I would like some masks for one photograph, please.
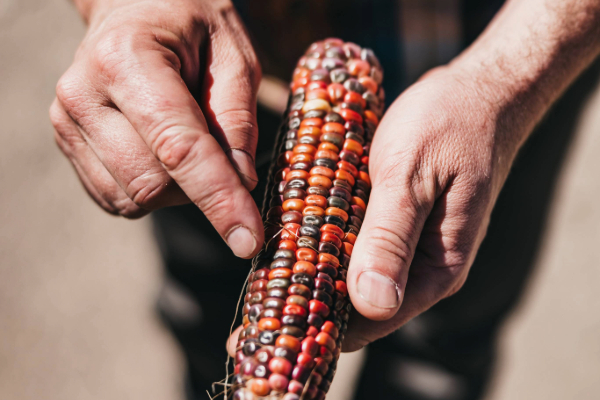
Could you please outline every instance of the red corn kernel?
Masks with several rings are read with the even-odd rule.
[[[298,162],[308,162],[312,163],[314,161],[314,157],[311,155],[306,153],[302,153],[300,154],[295,154],[291,157],[290,161],[290,165]]]
[[[344,297],[348,295],[348,291],[346,283],[340,280],[336,280],[335,285],[336,291],[342,294]]]
[[[314,99],[323,99],[329,102],[330,101],[328,93],[326,89],[322,88],[317,88],[307,92],[305,96],[305,101],[311,100]]]
[[[358,93],[350,91],[344,97],[344,102],[351,103],[356,103],[360,104],[362,108],[366,108],[366,100]]]
[[[310,375],[311,371],[307,368],[303,367],[299,365],[297,365],[293,368],[292,373],[292,379],[296,380],[300,382],[306,382]]]
[[[284,211],[301,211],[303,210],[305,206],[305,202],[303,200],[299,199],[288,199],[283,202],[282,207]]]
[[[304,352],[300,352],[297,358],[297,364],[301,366],[309,369],[313,367],[314,365],[314,356],[311,356],[311,355]]]
[[[276,346],[289,348],[290,349],[295,352],[299,352],[301,347],[301,345],[300,341],[296,338],[292,336],[288,335],[280,335],[276,340]]]
[[[279,392],[284,392],[287,388],[289,384],[289,379],[285,376],[280,374],[274,373],[269,376],[268,382],[272,390]]]
[[[321,166],[314,166],[310,171],[310,175],[319,175],[324,176],[330,179],[334,179],[335,175],[334,171],[329,168]]]
[[[375,113],[370,110],[366,110],[364,113],[365,115],[365,119],[372,122],[376,125],[379,123],[379,120]]]
[[[309,178],[310,174],[306,171],[302,170],[291,170],[286,172],[285,176],[285,180],[288,182],[293,179],[301,179],[305,180]]]
[[[310,186],[322,186],[328,189],[332,187],[333,185],[331,179],[321,175],[313,175],[308,178],[308,182]]]
[[[307,354],[314,358],[318,353],[319,349],[319,346],[315,339],[309,336],[302,341],[301,346],[302,352]]]
[[[297,260],[302,261],[307,261],[313,263],[317,262],[317,253],[315,250],[307,248],[301,248],[296,251],[296,256]]]
[[[335,145],[332,143],[324,141],[325,142],[321,142],[318,147],[318,151],[331,151],[335,153],[339,153],[340,149]]]
[[[346,130],[345,128],[342,124],[334,122],[330,122],[323,125],[322,130],[323,133],[336,133],[342,135],[346,134]]]
[[[353,196],[351,204],[354,205],[358,205],[364,211],[366,211],[366,205],[364,201],[359,197],[355,196]]]
[[[335,225],[331,224],[325,224],[320,228],[321,232],[329,232],[333,233],[339,237],[341,239],[345,238],[344,237],[344,231],[339,227]]]
[[[292,274],[291,270],[287,268],[278,268],[271,270],[269,274],[269,280],[279,278],[287,279],[291,278]]]
[[[309,303],[309,311],[312,313],[317,314],[325,318],[329,315],[330,311],[329,307],[325,304],[322,302],[318,300],[311,300]]]
[[[274,331],[280,329],[281,325],[279,319],[273,318],[263,318],[258,322],[258,326],[260,330],[267,330]]]
[[[314,155],[317,151],[316,147],[312,145],[308,144],[298,144],[293,148],[293,152],[296,154],[307,154]]]
[[[327,88],[327,84],[321,81],[313,81],[309,83],[308,82],[307,89],[309,91],[321,88],[321,89],[325,89]]]
[[[331,215],[338,216],[343,219],[344,223],[348,221],[348,214],[344,211],[342,209],[335,207],[330,207],[325,210],[326,215]]]
[[[283,309],[283,314],[286,315],[297,315],[303,317],[307,317],[308,313],[306,309],[298,305],[287,304]]]
[[[330,363],[333,359],[333,355],[331,351],[326,347],[325,346],[321,346],[320,349],[320,357],[325,361],[328,363]]]
[[[278,243],[278,248],[281,249],[290,250],[295,252],[296,250],[297,252],[297,247],[296,242],[295,242],[291,240],[283,240]]]
[[[326,232],[326,231],[322,233],[321,237],[321,241],[324,242],[329,242],[333,244],[338,248],[342,248],[342,242],[340,238],[335,234],[331,232]]]
[[[299,138],[305,136],[312,136],[319,137],[322,133],[320,128],[316,126],[302,126],[298,131],[298,136]]]
[[[348,64],[348,70],[350,73],[352,75],[360,77],[369,75],[371,67],[369,63],[366,61],[358,59],[352,59]]]
[[[345,235],[345,236],[344,240],[354,245],[356,241],[357,237],[357,235],[351,232],[347,232]]]
[[[351,173],[355,179],[358,175],[358,170],[355,166],[350,163],[346,161],[339,161],[337,165],[339,169],[341,169]]]
[[[295,69],[292,76],[293,76],[293,80],[295,80],[301,77],[308,77],[310,74],[310,70],[309,70],[305,68],[297,67],[299,68],[295,68]]]
[[[336,104],[342,102],[344,97],[346,93],[346,89],[342,84],[338,83],[333,83],[329,85],[328,84],[327,91],[330,99],[332,103]]]
[[[353,245],[347,242],[344,242],[341,249],[342,254],[346,254],[351,257],[353,249]]]
[[[326,321],[321,328],[321,331],[327,333],[336,341],[339,336],[339,331],[338,329],[333,322],[329,321]]]
[[[275,357],[270,360],[268,367],[270,371],[277,374],[280,374],[285,376],[289,376],[292,371],[293,367],[292,363],[288,360],[282,357]]]
[[[340,263],[339,264],[339,259],[331,254],[324,253],[320,253],[318,256],[318,262],[321,263],[328,263],[337,267]]]
[[[282,230],[280,235],[282,240],[297,240],[298,236],[298,231],[301,226],[299,224],[293,223],[287,223],[286,225],[285,223],[283,230]]]
[[[323,208],[316,206],[306,206],[302,212],[304,216],[308,215],[312,215],[321,216],[325,215],[325,211]]]
[[[355,182],[355,178],[353,177],[351,173],[341,169],[339,169],[335,171],[335,175],[336,179],[339,179],[347,181],[351,186],[354,186]]]
[[[358,80],[365,88],[373,93],[377,93],[378,88],[378,84],[371,77],[367,76],[360,76]]]
[[[327,158],[337,162],[339,158],[339,155],[336,153],[331,151],[325,150],[320,150],[316,152],[315,157],[316,158]]]
[[[315,338],[318,333],[319,332],[317,328],[313,326],[310,326],[307,331],[306,333],[307,337],[311,337]]]
[[[299,395],[301,395],[304,389],[304,385],[301,383],[295,380],[291,380],[289,383],[288,388],[288,392],[293,393]]]
[[[343,146],[343,150],[350,151],[356,154],[360,157],[363,154],[364,150],[361,144],[358,142],[354,140],[350,139],[346,139]]]
[[[291,85],[291,91],[294,92],[298,89],[305,86],[308,82],[308,77],[300,77],[296,79],[295,78]]]
[[[359,179],[365,181],[370,188],[371,186],[371,181],[369,176],[366,172],[362,171],[359,171]]]
[[[308,119],[303,119],[300,125],[300,127],[318,127],[318,128],[322,127],[324,123],[322,119],[320,118],[306,118]]]
[[[350,109],[345,108],[345,109],[340,110],[339,114],[343,117],[346,121],[351,120],[355,121],[361,124],[363,123],[363,119],[361,115],[355,111]]]
[[[335,341],[329,334],[325,332],[320,332],[315,339],[319,344],[326,347],[329,351],[333,351],[336,345]]]
[[[305,200],[306,205],[311,206],[317,206],[322,208],[326,208],[327,206],[327,200],[324,196],[316,195],[309,195],[305,198],[304,202]]]
[[[313,277],[316,276],[317,271],[316,267],[313,263],[305,261],[297,261],[294,265],[293,269],[293,273],[305,273]]]

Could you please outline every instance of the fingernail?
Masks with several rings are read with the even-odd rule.
[[[258,181],[258,177],[255,169],[255,165],[254,161],[250,155],[246,152],[242,150],[236,149],[230,149],[227,154],[232,164],[236,170],[244,186],[250,190],[254,189]]]
[[[358,293],[363,300],[375,307],[390,309],[398,307],[399,301],[399,290],[397,285],[392,279],[374,271],[365,271],[358,277],[357,287]]]
[[[243,226],[239,226],[234,228],[230,231],[226,237],[226,240],[229,246],[235,255],[242,258],[246,258],[250,257],[253,253],[257,245],[256,239],[249,229]]]

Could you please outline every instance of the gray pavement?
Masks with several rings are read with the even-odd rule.
[[[46,110],[53,99],[54,84],[70,63],[85,28],[67,0],[0,0],[0,195],[0,399],[19,400],[181,399],[182,359],[174,343],[158,322],[153,309],[162,274],[147,219],[132,222],[105,215],[88,199],[67,162],[55,146]],[[600,299],[597,288],[600,282],[600,207],[597,200],[600,196],[600,91],[581,114],[579,133],[561,180],[537,273],[520,311],[512,318],[503,335],[501,364],[488,400],[531,400],[600,399]],[[335,383],[331,399],[347,399],[361,354],[349,357]]]

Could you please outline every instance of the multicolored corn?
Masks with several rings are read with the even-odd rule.
[[[383,109],[382,68],[372,51],[337,39],[327,39],[313,44],[299,61],[293,75],[292,92],[285,121],[280,132],[263,211],[267,244],[255,260],[254,271],[250,276],[243,311],[243,328],[238,340],[233,383],[234,400],[255,400],[266,397],[288,400],[324,400],[333,378],[351,307],[346,282],[347,270],[355,241],[365,215],[371,185],[368,173],[369,147]]]

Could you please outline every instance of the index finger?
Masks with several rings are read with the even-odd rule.
[[[241,181],[226,155],[209,131],[203,114],[178,72],[156,51],[145,55],[145,59],[126,69],[124,74],[108,88],[111,99],[130,122],[171,176],[188,196],[204,213],[237,256],[249,258],[255,255],[262,243],[264,235],[259,211],[250,194]]]

